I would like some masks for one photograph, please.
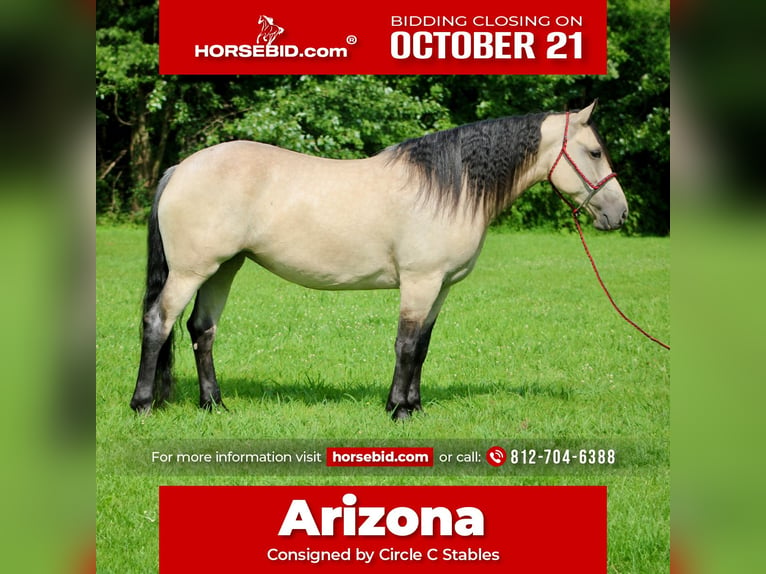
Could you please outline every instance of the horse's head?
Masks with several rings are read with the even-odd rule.
[[[596,101],[587,107],[577,112],[549,116],[543,127],[543,140],[549,142],[549,152],[552,159],[548,179],[578,210],[586,210],[593,218],[595,228],[603,230],[612,230],[620,228],[624,223],[628,213],[627,200],[613,170],[609,157],[602,141],[591,122],[591,117]]]

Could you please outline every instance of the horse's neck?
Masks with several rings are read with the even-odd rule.
[[[517,178],[513,188],[508,196],[503,209],[504,210],[511,206],[524,192],[535,184],[547,179],[547,171],[551,167],[545,165],[544,161],[538,158],[535,161],[524,167],[522,172]]]
[[[543,121],[541,128],[541,140],[535,160],[529,164],[518,178],[511,194],[509,205],[513,203],[523,192],[536,184],[546,180],[556,158],[561,148],[564,128],[563,115],[557,114],[552,114]]]

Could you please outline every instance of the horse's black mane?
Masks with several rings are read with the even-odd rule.
[[[541,137],[541,125],[547,114],[541,113],[481,121],[407,140],[388,149],[395,159],[403,159],[415,166],[422,181],[421,192],[427,200],[435,201],[441,208],[454,213],[465,192],[469,208],[475,213],[482,209],[489,219],[495,217],[507,203],[520,175],[525,167],[535,160]]]

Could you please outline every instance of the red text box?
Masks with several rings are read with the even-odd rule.
[[[291,572],[376,573],[392,570],[416,573],[481,572],[589,573],[606,573],[606,487],[594,486],[506,487],[458,486],[372,487],[368,486],[288,487],[160,486],[160,573],[165,574],[196,572],[257,572],[265,574]]]
[[[430,0],[414,3],[403,0],[366,4],[362,10],[357,2],[305,3],[298,6],[288,3],[262,3],[249,0],[161,0],[160,5],[160,72],[164,74],[578,74],[606,74],[606,0],[586,0],[576,3],[559,0],[513,3],[497,0],[475,4],[445,0]]]

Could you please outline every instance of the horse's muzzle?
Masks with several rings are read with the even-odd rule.
[[[594,213],[593,224],[597,229],[604,231],[610,231],[618,229],[622,227],[627,219],[628,209],[624,208],[621,212],[614,212],[610,213],[606,211],[602,211],[595,214]]]

